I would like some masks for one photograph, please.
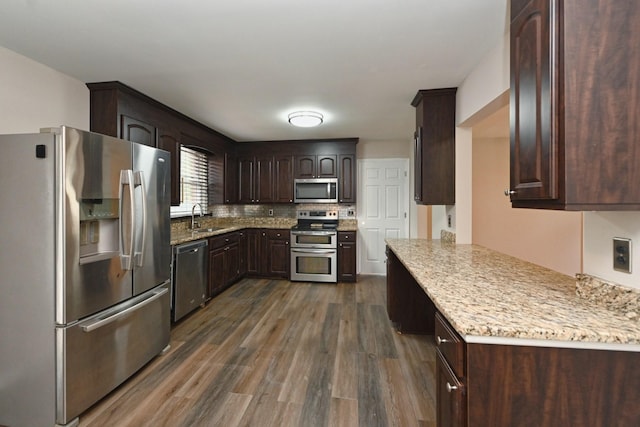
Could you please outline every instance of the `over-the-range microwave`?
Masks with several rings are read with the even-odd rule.
[[[317,178],[313,179],[294,179],[294,203],[338,203],[338,187],[336,178]]]

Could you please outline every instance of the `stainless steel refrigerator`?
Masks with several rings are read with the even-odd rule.
[[[169,346],[170,323],[170,158],[167,152],[127,141],[61,126],[37,134],[0,135],[0,236],[3,246],[0,262],[0,426],[47,426],[76,424],[79,415]]]

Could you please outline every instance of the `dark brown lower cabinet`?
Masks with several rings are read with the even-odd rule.
[[[289,248],[290,240],[290,234],[288,230],[273,229],[265,230],[265,243],[266,253],[263,255],[267,262],[264,274],[269,277],[278,278],[289,278],[290,274],[290,252]]]
[[[387,309],[389,317],[397,330],[403,333],[426,334],[433,334],[436,308],[426,294],[392,251],[387,247]]]
[[[209,297],[215,296],[236,282],[241,276],[240,266],[241,260],[244,256],[240,251],[240,232],[233,232],[222,235],[213,237],[209,239]]]
[[[338,262],[338,269],[337,280],[340,282],[356,282],[356,248],[356,231],[350,231],[348,232],[338,232],[338,252],[337,256]]]
[[[246,232],[246,238],[247,254],[246,258],[247,266],[247,275],[254,277],[289,278],[290,260],[290,234],[288,229],[248,229]]]
[[[498,427],[518,425],[527,426],[640,426],[640,371],[637,367],[640,362],[640,353],[602,350],[548,347],[476,344],[467,344],[467,401],[469,425],[489,425]]]
[[[208,296],[210,298],[220,293],[224,288],[224,278],[222,272],[224,269],[224,249],[216,249],[214,250],[210,250],[209,255],[209,283]]]
[[[238,232],[239,237],[238,242],[238,248],[239,252],[238,256],[239,260],[238,264],[239,274],[239,278],[246,276],[247,272],[247,251],[248,247],[247,243],[248,241],[247,236],[247,232],[243,230]]]
[[[247,229],[246,232],[247,245],[246,254],[246,259],[247,275],[252,276],[259,276],[262,270],[260,263],[262,255],[261,243],[262,241],[262,235],[263,231],[260,229]]]
[[[464,385],[455,374],[440,351],[436,349],[436,375],[437,427],[459,427],[466,426],[465,413]]]
[[[465,348],[463,340],[448,323],[441,314],[436,312],[434,336],[436,344],[436,399],[438,403],[437,408],[437,426],[442,427],[458,427],[466,425],[466,391],[463,380],[465,376]]]

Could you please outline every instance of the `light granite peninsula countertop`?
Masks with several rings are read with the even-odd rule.
[[[475,343],[633,351],[640,352],[640,321],[630,313],[611,309],[576,294],[576,279],[534,264],[475,245],[459,245],[424,239],[387,239],[386,243],[449,322],[468,343]]]

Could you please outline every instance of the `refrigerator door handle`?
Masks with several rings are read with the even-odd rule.
[[[144,306],[149,304],[159,298],[163,295],[168,292],[168,288],[164,288],[153,292],[153,295],[134,305],[114,314],[104,318],[99,319],[94,322],[81,326],[82,332],[91,332],[97,329],[113,322],[126,315],[143,307]]]
[[[147,198],[146,189],[143,171],[135,171],[135,186],[140,187],[141,193],[141,200],[142,212],[135,212],[135,215],[142,215],[142,226],[141,237],[138,242],[139,246],[139,250],[136,250],[135,255],[135,261],[137,266],[143,266],[144,260],[144,254],[146,242],[147,226]]]
[[[134,178],[132,170],[122,170],[120,176],[119,203],[119,240],[121,267],[124,270],[132,270],[132,255],[135,233],[135,217],[133,214],[134,204]],[[124,205],[124,188],[127,185],[129,189],[129,207],[128,218],[125,218]],[[129,220],[128,241],[125,241],[125,220]]]

